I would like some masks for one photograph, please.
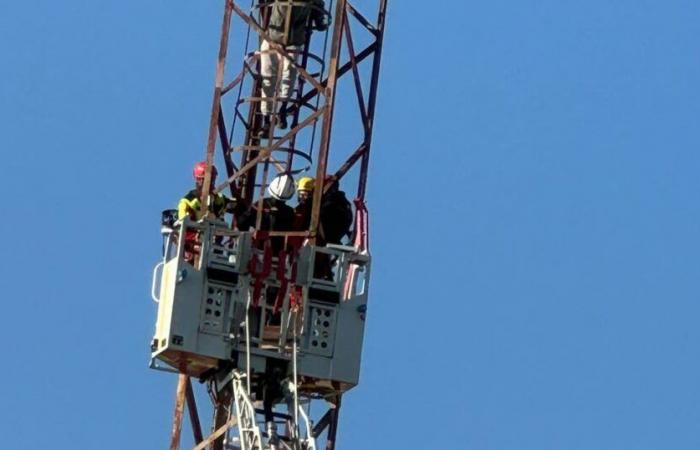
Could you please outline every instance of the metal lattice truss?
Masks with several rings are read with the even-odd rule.
[[[273,42],[266,30],[266,21],[272,0],[256,0],[248,7],[243,7],[240,1],[225,0],[225,5],[206,153],[207,167],[202,198],[208,202],[212,169],[218,148],[226,170],[226,181],[215,187],[216,191],[230,189],[231,193],[251,204],[261,198],[268,183],[277,173],[307,174],[316,178],[310,226],[307,231],[271,232],[270,236],[278,235],[304,237],[314,242],[318,225],[322,196],[330,181],[342,181],[345,190],[356,184],[357,206],[364,202],[375,113],[387,0],[365,0],[362,5],[371,4],[377,20],[371,20],[348,0],[326,0],[326,15],[332,24],[325,33],[311,33],[300,52]],[[212,398],[214,417],[209,436],[204,436],[191,380],[186,375],[180,375],[178,386],[170,450],[179,450],[185,409],[188,413],[196,449],[224,450],[231,444],[224,444],[232,431],[239,429],[239,415],[234,411],[245,399],[237,398],[232,380]],[[287,111],[290,127],[283,130],[276,127],[279,118],[274,116],[268,133],[260,133],[262,120],[260,108],[262,102],[260,60],[265,51],[292,61],[298,74]],[[325,434],[325,449],[334,450],[341,397],[324,398],[330,408],[313,424],[305,414],[279,415],[282,420],[295,421],[300,415],[305,421],[301,426],[308,438],[316,439]],[[228,83],[225,71],[233,29],[246,36],[249,42],[239,71]],[[332,145],[331,138],[335,111],[339,105],[360,120],[343,121],[343,131],[354,126],[357,132],[347,134],[358,141]],[[253,433],[257,445],[261,445],[254,429],[256,416],[248,406],[243,432]],[[350,89],[337,96],[340,84],[346,80]],[[281,98],[269,97],[275,111]],[[262,52],[259,47],[264,40],[269,42],[268,48]],[[300,3],[288,0],[288,6]],[[294,429],[299,429],[300,424],[292,423]],[[241,64],[237,58],[231,65]]]
[[[357,198],[364,201],[374,120],[387,0],[376,0],[372,2],[378,11],[376,22],[370,20],[347,0],[331,0],[326,6],[334,6],[334,11],[323,11],[333,22],[327,33],[310,33],[302,50],[293,51],[273,41],[265,29],[266,13],[273,1],[259,2],[246,12],[237,1],[226,0],[207,147],[207,162],[212,165],[218,147],[225,163],[227,179],[215,188],[218,192],[227,188],[252,203],[259,187],[260,199],[272,177],[279,173],[306,173],[316,178],[310,228],[301,235],[313,238],[317,228],[322,194],[329,185],[324,183],[328,174],[335,181],[343,180],[345,190],[350,182],[344,179],[348,173],[359,165],[358,175],[351,181],[357,184]],[[260,136],[261,119],[260,108],[262,100],[259,62],[263,53],[274,53],[277,58],[289,59],[298,73],[294,94],[289,99],[287,114],[291,119],[289,129],[277,130],[278,117],[273,116],[271,131]],[[329,167],[333,118],[337,104],[350,100],[343,108],[356,108],[359,143],[333,147],[333,161],[342,161],[335,167]],[[249,31],[248,38],[256,47],[247,49],[242,67],[231,82],[226,83],[225,70],[229,48],[229,39],[236,22]],[[339,83],[346,79],[352,82],[355,100],[346,95],[339,101],[336,97]],[[208,198],[210,168],[205,179],[203,198]],[[269,99],[275,111],[280,99],[275,96]],[[257,45],[265,40],[270,47],[262,52]],[[250,95],[242,96],[245,88],[250,89]],[[302,4],[289,0],[288,5]],[[289,231],[286,235],[300,235]],[[225,113],[230,105],[232,112]],[[345,122],[344,127],[353,125]]]
[[[213,431],[209,436],[204,436],[191,379],[184,375],[179,375],[174,421],[169,450],[180,450],[185,408],[187,409],[194,443],[193,450],[216,450],[241,449],[254,450],[266,448],[263,437],[254,419],[263,411],[256,409],[245,393],[245,388],[240,379],[234,380],[222,389],[214,402],[215,409]],[[316,449],[315,443],[317,439],[324,439],[326,450],[335,449],[341,398],[337,396],[324,402],[328,405],[324,413],[314,424],[303,408],[299,408],[306,439],[296,441],[303,442],[307,450]],[[279,413],[275,413],[276,419],[285,421],[290,429],[296,428],[293,415]],[[289,448],[295,450],[288,440],[281,439],[279,445],[280,449]]]

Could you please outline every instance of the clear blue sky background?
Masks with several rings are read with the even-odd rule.
[[[361,386],[345,398],[339,449],[609,450],[700,449],[700,303],[698,297],[700,241],[700,127],[700,3],[694,0],[516,0],[420,2],[393,0],[390,5],[369,195],[375,264]],[[158,214],[190,186],[190,164],[203,155],[222,1],[39,0],[0,2],[0,138],[3,198],[0,337],[3,347],[0,375],[0,449],[159,449],[167,446],[176,379],[147,369],[148,345],[154,325],[154,308],[149,298],[150,272],[159,255]]]

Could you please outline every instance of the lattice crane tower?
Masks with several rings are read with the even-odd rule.
[[[158,304],[156,330],[151,346],[151,368],[179,374],[170,450],[180,449],[184,415],[187,408],[196,449],[233,450],[291,449],[295,450],[334,449],[342,396],[358,384],[367,306],[370,265],[367,210],[365,198],[387,5],[387,0],[364,0],[354,4],[347,0],[254,0],[244,6],[242,1],[225,0],[224,12],[206,155],[206,165],[201,204],[207,206],[213,194],[224,193],[234,198],[247,219],[233,215],[176,218],[166,210],[163,222],[164,256],[154,270],[152,296]],[[275,228],[263,199],[270,185],[282,178],[313,177],[313,198],[304,228]],[[329,242],[323,232],[325,198],[339,188],[348,191],[355,186],[352,231],[343,242]],[[214,416],[207,437],[204,433],[191,377],[207,387]],[[298,17],[304,18],[302,44],[287,45]],[[215,159],[222,163],[227,175],[220,185],[213,184]],[[282,42],[271,33],[279,32],[279,12],[284,14]],[[342,136],[332,139],[333,123],[342,123]],[[268,73],[270,60],[279,61],[272,76]],[[227,65],[236,69],[232,77],[225,72]],[[285,77],[284,70],[291,70],[297,74]],[[282,93],[284,82],[292,84]]]

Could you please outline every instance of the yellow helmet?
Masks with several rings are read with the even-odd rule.
[[[313,191],[314,189],[315,182],[314,178],[310,177],[306,176],[308,177],[303,177],[299,179],[297,186],[297,190],[300,191]]]

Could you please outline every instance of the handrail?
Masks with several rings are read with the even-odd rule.
[[[159,268],[164,267],[165,263],[165,261],[160,261],[154,268],[152,281],[151,296],[152,298],[155,303],[159,303],[159,297],[157,296],[155,291],[156,289],[157,271],[158,273]]]

